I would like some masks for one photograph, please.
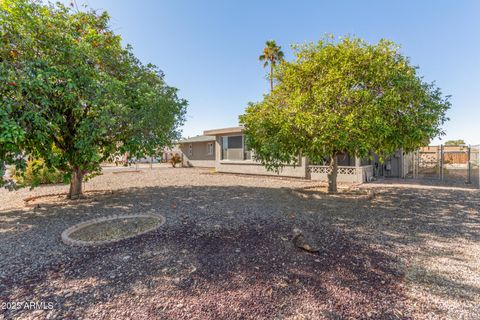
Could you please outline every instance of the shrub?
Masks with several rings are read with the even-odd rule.
[[[169,154],[171,155],[171,159],[168,161],[173,165],[171,166],[175,168],[177,164],[181,163],[182,161],[181,156],[177,153],[173,154]]]
[[[54,169],[48,169],[45,165],[44,161],[40,159],[36,159],[32,160],[27,160],[27,167],[23,175],[14,168],[12,168],[10,173],[12,177],[18,185],[23,186],[33,186],[41,184],[49,184],[60,183],[64,182],[64,172]]]

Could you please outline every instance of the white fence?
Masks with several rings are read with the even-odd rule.
[[[344,183],[361,183],[365,182],[370,181],[373,176],[373,167],[371,164],[366,166],[355,167],[351,166],[339,166],[338,169],[337,181]],[[331,167],[327,166],[313,165],[309,165],[308,170],[309,176],[311,180],[328,181],[328,175],[331,171]]]

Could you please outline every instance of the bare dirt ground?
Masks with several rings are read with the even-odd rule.
[[[53,310],[0,310],[0,319],[327,319],[477,319],[480,312],[480,194],[478,190],[455,188],[372,184],[364,187],[376,190],[374,200],[324,196],[300,197],[288,189],[312,186],[315,182],[291,179],[217,174],[205,169],[141,168],[140,172],[106,173],[86,183],[85,190],[113,190],[113,194],[106,192],[93,193],[77,203],[36,199],[35,205],[25,206],[23,199],[29,196],[65,192],[68,188],[60,185],[12,192],[0,190],[0,302],[42,302],[53,304]],[[76,223],[94,218],[119,214],[156,213],[166,216],[166,222],[158,231],[103,247],[76,248],[64,245],[60,238],[61,232]],[[293,228],[299,228],[312,237],[321,251],[311,254],[296,248],[291,241]]]

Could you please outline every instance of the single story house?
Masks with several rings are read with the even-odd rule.
[[[323,181],[327,181],[327,175],[330,169],[327,165],[311,163],[308,158],[299,156],[299,160],[296,166],[286,165],[278,172],[269,171],[259,162],[254,159],[253,152],[246,147],[243,131],[243,127],[234,127],[208,130],[204,130],[204,135],[182,140],[178,142],[186,166],[213,167],[217,172],[259,175],[273,175],[300,178]],[[376,155],[372,153],[372,159],[362,159],[345,154],[338,155],[338,183],[360,183],[371,181],[374,176],[404,177],[407,170],[402,151],[398,151],[382,164]]]
[[[259,162],[254,160],[252,152],[246,148],[242,127],[232,127],[226,128],[204,131],[205,136],[206,135],[215,137],[216,152],[215,157],[215,168],[217,172],[265,175],[277,175],[291,177],[305,178],[307,170],[307,160],[303,156],[296,167],[289,165],[285,166],[278,174],[268,170]]]
[[[202,135],[185,139],[178,141],[178,150],[180,150],[182,158],[182,166],[191,167],[208,167],[215,168],[215,151],[216,153],[215,136]]]

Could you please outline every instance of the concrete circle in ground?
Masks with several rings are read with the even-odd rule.
[[[160,227],[165,223],[165,219],[162,215],[154,214],[136,214],[134,215],[119,215],[101,218],[93,219],[77,224],[63,231],[61,236],[62,242],[68,245],[79,246],[92,246],[108,244],[139,236],[158,229]],[[123,219],[133,219],[136,218],[153,218],[158,220],[158,223],[152,227],[135,234],[124,237],[106,240],[95,241],[95,240],[90,241],[80,240],[75,239],[71,238],[71,234],[82,229],[99,223]]]

